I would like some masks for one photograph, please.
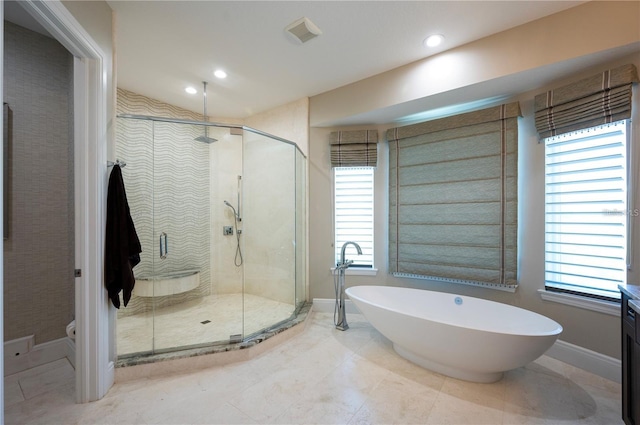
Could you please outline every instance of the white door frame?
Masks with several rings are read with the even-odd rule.
[[[76,400],[80,403],[97,400],[103,397],[114,382],[115,370],[110,348],[109,301],[104,288],[103,263],[107,168],[106,155],[109,139],[108,80],[111,55],[104,52],[59,0],[24,0],[19,3],[58,41],[74,55],[74,106],[75,268],[82,270],[82,276],[75,279],[76,358]]]

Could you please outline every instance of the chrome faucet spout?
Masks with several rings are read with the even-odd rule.
[[[362,255],[362,251],[360,246],[355,242],[351,241],[348,241],[343,244],[341,251],[340,264],[344,264],[345,262],[345,252],[347,245],[352,245],[356,248],[358,255]]]

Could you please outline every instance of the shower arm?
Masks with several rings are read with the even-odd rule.
[[[206,122],[208,121],[207,112],[207,82],[203,80],[203,121]],[[205,125],[205,137],[208,137],[208,126]]]

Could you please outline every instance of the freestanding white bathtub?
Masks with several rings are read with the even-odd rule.
[[[546,352],[554,343],[562,331],[561,325],[545,316],[520,308],[496,302],[466,296],[416,289],[381,286],[357,286],[346,289],[346,293],[360,311],[373,326],[393,343],[394,350],[401,356],[414,363],[431,370],[452,377],[469,381],[487,383],[501,379],[503,372],[526,365]]]

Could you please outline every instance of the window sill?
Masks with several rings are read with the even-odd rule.
[[[352,268],[348,268],[345,272],[346,275],[361,276],[376,276],[378,271],[378,269],[366,269]],[[332,273],[334,273],[336,269],[334,266],[333,268],[331,268]]]
[[[620,305],[617,303],[584,297],[577,295],[553,292],[542,289],[539,289],[538,292],[543,300],[559,303],[606,314],[614,316],[620,316]]]

